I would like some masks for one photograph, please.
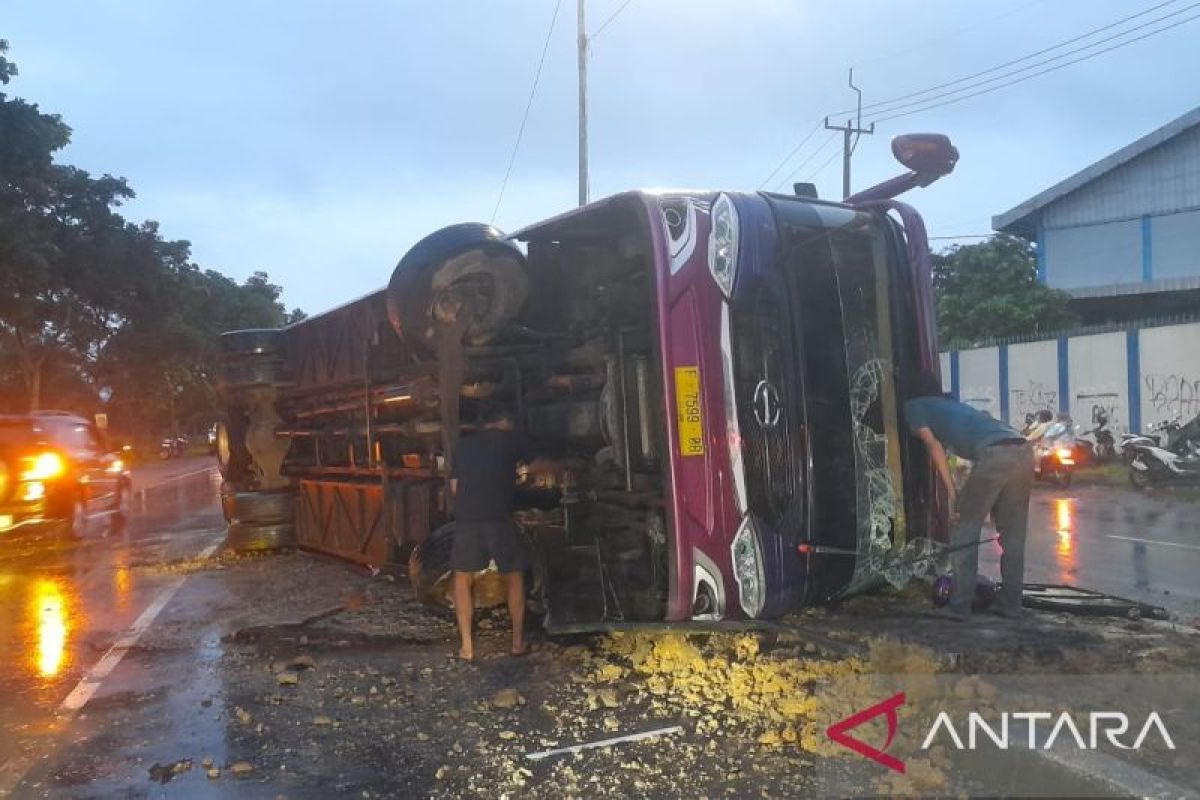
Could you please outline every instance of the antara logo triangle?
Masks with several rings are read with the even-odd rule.
[[[826,732],[830,739],[848,748],[897,772],[905,773],[906,767],[903,761],[885,752],[892,742],[898,728],[898,708],[905,704],[906,694],[902,692],[860,711],[830,726]],[[848,731],[881,715],[886,715],[887,727],[887,737],[882,749],[876,748],[848,734]]]

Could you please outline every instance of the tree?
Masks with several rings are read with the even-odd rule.
[[[937,305],[941,346],[966,345],[987,338],[1017,336],[1060,330],[1078,323],[1078,317],[1066,306],[1070,295],[1046,286],[1038,280],[1035,249],[1030,242],[1015,236],[999,234],[986,241],[976,244],[952,247],[933,256],[933,284]]]
[[[167,429],[177,410],[196,427],[214,417],[215,399],[211,378],[215,373],[219,332],[250,327],[276,327],[304,316],[299,310],[288,311],[280,300],[282,289],[259,271],[242,284],[192,263],[189,242],[163,240],[156,222],[128,223],[116,209],[134,193],[124,180],[107,175],[97,178],[76,167],[55,163],[54,155],[70,141],[71,129],[56,115],[42,113],[35,104],[0,93],[0,409],[39,408],[44,401],[83,412],[94,410],[99,386],[113,388],[110,416],[144,432]],[[0,39],[0,85],[7,84],[17,69],[5,56],[8,44]]]
[[[52,163],[53,153],[69,142],[70,130],[56,115],[42,114],[36,105],[0,93],[0,339],[11,349],[23,381],[30,407],[37,408],[41,401],[42,378],[47,365],[56,360],[68,365],[80,363],[99,350],[115,327],[111,273],[117,267],[123,221],[113,208],[133,193],[124,181],[107,175],[96,179],[81,169]],[[6,84],[16,69],[6,59],[0,66]]]

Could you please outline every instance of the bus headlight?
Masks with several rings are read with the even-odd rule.
[[[739,591],[739,603],[748,616],[755,617],[760,614],[765,604],[766,594],[765,578],[760,545],[756,528],[751,517],[747,515],[733,540],[731,550],[735,578]]]
[[[721,194],[713,205],[711,213],[712,227],[708,244],[708,264],[711,275],[727,298],[731,296],[736,275],[738,258],[739,216],[732,200],[728,195]]]

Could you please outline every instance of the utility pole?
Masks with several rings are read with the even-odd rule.
[[[583,207],[588,201],[589,188],[588,183],[587,117],[587,52],[588,42],[585,26],[585,0],[577,0],[577,36],[578,58],[578,132],[579,140],[578,163],[579,205]]]
[[[857,93],[857,109],[856,120],[848,120],[844,126],[830,125],[828,115],[825,119],[824,127],[829,130],[839,130],[843,132],[843,200],[851,195],[851,158],[860,136],[865,133],[874,134],[874,123],[865,129],[861,127],[862,91],[853,84],[853,68],[849,69],[848,86]],[[581,7],[584,0],[579,0]]]

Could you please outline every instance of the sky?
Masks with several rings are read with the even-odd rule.
[[[0,32],[21,72],[6,90],[63,117],[75,133],[59,160],[126,178],[138,195],[123,211],[132,220],[155,219],[167,238],[189,240],[196,263],[241,279],[260,269],[285,288],[285,302],[313,314],[381,287],[406,249],[427,233],[458,221],[490,222],[549,29],[545,63],[495,225],[510,231],[569,209],[577,203],[576,3],[571,0],[430,0],[289,0],[0,0]],[[587,0],[591,198],[633,188],[680,187],[754,191],[827,114],[854,106],[846,81],[851,65],[866,105],[969,76],[1161,4],[1163,8],[1124,25],[1130,27],[1179,11],[1164,24],[1200,14],[1189,0],[929,0],[905,3],[856,0]],[[1200,19],[1134,44],[982,96],[881,123],[859,141],[853,161],[853,186],[862,188],[899,172],[888,144],[900,132],[933,131],[949,134],[962,154],[956,173],[906,198],[922,211],[933,237],[987,234],[992,217],[1200,104]],[[789,187],[791,180],[813,180],[825,198],[841,194],[839,141],[820,128],[764,188]]]

